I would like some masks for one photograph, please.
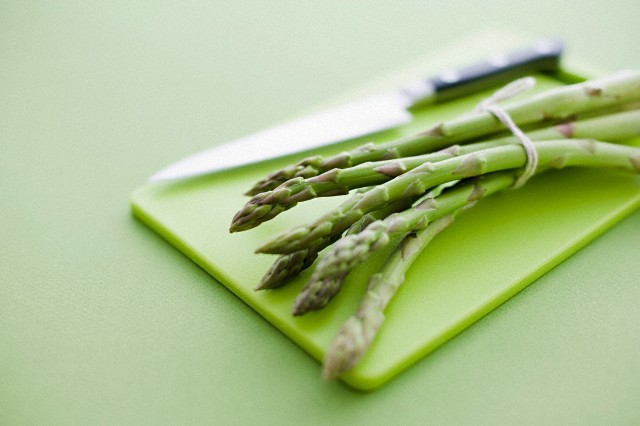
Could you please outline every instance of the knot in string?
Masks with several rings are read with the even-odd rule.
[[[535,79],[532,77],[526,77],[512,82],[499,89],[492,95],[478,104],[474,110],[475,113],[489,112],[495,117],[508,129],[509,129],[522,145],[525,151],[527,158],[527,162],[524,170],[520,175],[514,184],[514,188],[518,188],[524,185],[535,173],[538,163],[538,155],[534,144],[531,140],[515,123],[509,114],[501,107],[496,103],[510,98],[524,91],[531,89],[535,84]]]

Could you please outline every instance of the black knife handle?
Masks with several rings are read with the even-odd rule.
[[[555,39],[543,39],[523,49],[503,54],[493,55],[483,62],[457,69],[441,73],[434,77],[419,82],[415,82],[404,90],[412,99],[412,106],[418,105],[423,102],[440,102],[474,93],[492,87],[507,83],[512,80],[535,72],[552,71],[558,68],[562,52],[564,47],[562,41]]]

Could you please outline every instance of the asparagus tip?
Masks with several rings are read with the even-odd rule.
[[[343,373],[353,368],[358,362],[363,355],[366,347],[364,332],[362,323],[356,316],[352,316],[345,322],[326,353],[323,363],[321,377],[325,380],[330,380],[334,379]]]

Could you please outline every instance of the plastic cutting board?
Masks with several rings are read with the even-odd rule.
[[[550,172],[534,178],[524,188],[495,195],[460,215],[421,255],[407,276],[405,283],[386,311],[387,319],[376,340],[358,367],[341,378],[348,384],[363,391],[376,388],[462,331],[589,242],[640,205],[640,179],[620,171],[575,169]],[[295,318],[290,315],[291,303],[309,275],[309,271],[282,289],[259,293],[252,289],[276,257],[254,254],[254,249],[275,232],[311,220],[321,211],[342,201],[342,197],[316,200],[302,204],[253,230],[234,234],[227,232],[230,219],[247,199],[242,194],[257,180],[276,168],[302,158],[303,154],[180,182],[145,185],[134,192],[131,199],[132,213],[214,277],[316,359],[321,360],[332,338],[343,321],[355,310],[368,278],[384,260],[389,250],[376,253],[350,275],[342,290],[326,309]],[[463,65],[497,50],[522,45],[522,40],[504,32],[488,31],[465,40],[438,55],[420,60],[386,78],[374,82],[341,98],[345,99],[387,88],[393,88],[410,78],[430,75],[451,66]],[[480,93],[474,96],[418,111],[414,122],[400,129],[318,150],[322,154],[335,153],[371,140],[382,141],[417,132],[443,119],[468,111],[490,93]],[[547,76],[539,76],[537,91],[564,83]],[[568,281],[556,285],[575,285]]]

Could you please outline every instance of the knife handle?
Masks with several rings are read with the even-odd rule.
[[[457,69],[443,72],[436,76],[425,80],[415,82],[404,88],[404,92],[411,100],[411,107],[426,103],[441,102],[471,94],[492,87],[507,83],[512,80],[535,72],[552,71],[558,68],[564,44],[558,39],[543,39],[525,48],[507,53],[493,55],[483,62]]]

